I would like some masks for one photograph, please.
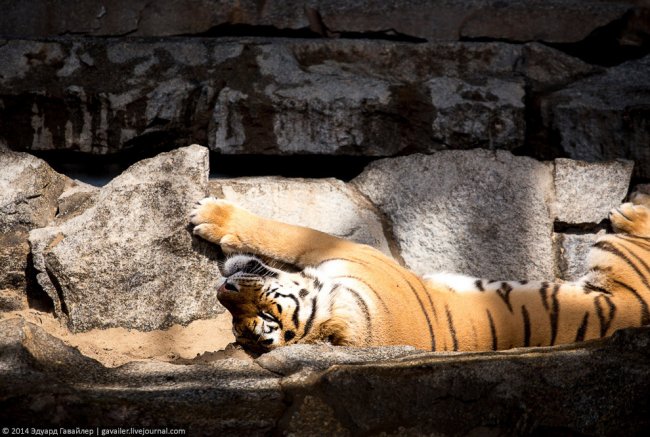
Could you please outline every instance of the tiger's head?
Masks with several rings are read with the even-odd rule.
[[[233,333],[238,343],[248,350],[258,353],[266,352],[278,347],[299,341],[319,340],[323,335],[328,341],[329,326],[323,313],[325,303],[322,298],[319,310],[318,296],[323,285],[316,275],[308,271],[292,272],[271,267],[256,257],[248,255],[237,255],[228,259],[222,268],[223,282],[219,287],[217,295],[218,299],[233,316]]]

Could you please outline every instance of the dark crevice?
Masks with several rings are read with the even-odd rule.
[[[323,36],[318,33],[313,31],[308,27],[296,29],[284,29],[273,26],[267,25],[231,24],[221,24],[212,27],[204,32],[188,34],[180,34],[174,36],[183,37],[197,37],[208,38],[231,37],[255,37],[278,38],[320,38]]]
[[[414,43],[426,43],[427,39],[412,36],[400,33],[390,28],[389,30],[369,32],[339,32],[332,34],[335,36],[342,39],[364,39],[381,40]]]
[[[312,155],[231,155],[211,154],[210,165],[210,177],[228,178],[254,176],[279,176],[297,178],[333,178],[348,181],[359,175],[367,165],[377,158],[362,156]]]
[[[36,277],[38,273],[34,266],[32,253],[30,252],[27,259],[27,265],[25,271],[25,276],[26,284],[25,291],[29,308],[34,309],[38,311],[50,313],[54,313],[54,304],[50,296],[48,296],[37,281]]]
[[[604,219],[598,223],[569,223],[558,221],[554,221],[554,232],[558,233],[579,235],[588,234],[595,234],[603,230],[608,232],[612,232],[610,220]]]
[[[630,11],[621,18],[594,30],[591,34],[581,41],[573,43],[547,43],[547,45],[591,64],[606,66],[614,66],[630,60],[638,59],[650,53],[650,35],[645,35],[640,43],[636,45],[627,45],[622,43],[623,36],[628,27],[628,24],[634,12]]]
[[[65,298],[63,292],[63,290],[58,279],[46,265],[45,270],[47,275],[52,285],[55,289],[57,294],[61,309],[62,313],[69,317],[69,312],[67,306],[65,302]]]
[[[228,155],[210,152],[210,177],[215,178],[225,178],[267,176],[279,176],[297,178],[335,178],[346,182],[358,176],[369,163],[379,157],[337,155]],[[147,146],[132,148],[114,154],[102,155],[60,150],[29,152],[46,161],[54,170],[67,176],[95,186],[103,186],[120,174],[130,166],[140,160],[153,157],[160,153],[172,150],[179,146],[172,144],[161,144],[151,147]]]
[[[635,11],[630,11],[622,17],[593,31],[581,41],[568,43],[555,43],[535,40],[525,41],[502,38],[478,37],[479,38],[461,37],[458,41],[465,42],[488,43],[503,43],[519,45],[532,42],[536,42],[546,45],[590,64],[608,67],[617,65],[630,60],[638,59],[650,54],[650,35],[646,34],[638,37],[641,41],[634,45],[627,45],[622,43],[624,35],[628,29],[629,22]]]

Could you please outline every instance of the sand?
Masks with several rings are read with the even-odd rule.
[[[73,333],[50,313],[30,309],[28,310],[0,313],[0,320],[12,318],[20,318],[39,326],[68,345],[78,349],[81,353],[100,362],[106,367],[116,367],[132,361],[155,360],[174,362],[193,359],[199,356],[221,350],[234,340],[231,330],[231,315],[226,312],[213,319],[197,320],[186,326],[174,325],[168,329],[145,332],[122,328],[96,329],[81,333]]]

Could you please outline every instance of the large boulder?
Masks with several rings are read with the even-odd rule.
[[[27,284],[26,273],[29,263],[29,250],[28,235],[30,230],[45,226],[55,218],[58,206],[57,200],[66,187],[70,186],[71,182],[67,177],[56,172],[44,161],[28,154],[12,152],[0,147],[0,310],[17,309],[26,305],[25,288]]]
[[[419,274],[446,271],[494,279],[526,279],[549,280],[557,276],[567,279],[575,279],[585,272],[585,258],[601,222],[625,197],[632,173],[632,162],[589,163],[560,158],[552,162],[541,162],[525,157],[517,157],[505,151],[470,150],[437,152],[431,155],[418,155],[380,160],[371,164],[352,184],[368,197],[386,216],[405,264]],[[568,226],[581,226],[582,237],[572,236],[575,229],[564,235]],[[564,226],[557,234],[553,233],[556,221]]]
[[[650,117],[650,55],[641,59],[627,62],[609,69],[605,73],[582,80],[543,98],[541,110],[542,121],[565,155],[571,158],[589,161],[599,161],[623,158],[636,161],[635,175],[644,178],[650,177],[650,128],[647,121]]]
[[[415,44],[371,40],[249,39],[244,40],[180,38],[171,40],[94,39],[10,40],[0,46],[3,74],[0,78],[0,137],[19,150],[70,150],[106,155],[124,150],[188,144],[189,139],[208,145],[209,149],[228,154],[321,154],[381,156],[446,149],[466,149],[476,147],[513,149],[526,143],[528,90],[554,89],[599,70],[541,44],[470,43],[462,42]]]
[[[372,164],[352,183],[386,214],[392,224],[392,229],[406,265],[419,274],[441,271],[454,272],[494,279],[551,279],[554,273],[551,237],[554,221],[549,215],[546,200],[552,198],[553,186],[552,165],[524,157],[516,157],[505,151],[472,150],[468,151],[444,151],[429,155],[414,155],[377,161]]]
[[[167,327],[175,323],[186,324],[195,319],[214,316],[224,311],[216,298],[215,286],[219,277],[215,254],[207,244],[192,237],[188,224],[188,215],[194,203],[208,194],[208,149],[194,145],[138,162],[101,189],[88,209],[62,223],[31,231],[30,238],[38,282],[53,300],[57,315],[67,320],[71,329],[75,331],[118,326],[143,330],[150,330]]]

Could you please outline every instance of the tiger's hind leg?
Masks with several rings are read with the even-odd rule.
[[[630,196],[631,202],[624,203],[620,206],[613,209],[609,214],[609,218],[615,231],[620,233],[624,233],[640,237],[650,237],[650,195],[636,192]]]

